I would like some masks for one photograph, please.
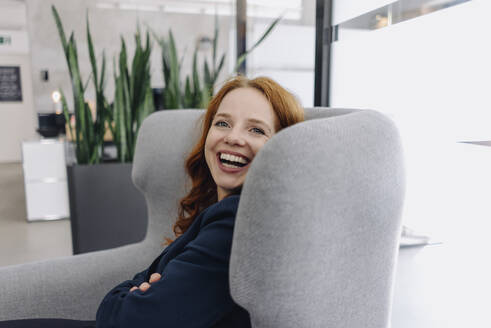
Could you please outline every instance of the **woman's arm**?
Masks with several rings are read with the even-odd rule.
[[[115,287],[111,290],[109,292],[104,298],[99,308],[100,309],[102,305],[112,298],[117,297],[123,297],[129,292],[131,288],[140,286],[144,282],[150,268],[149,268],[137,274],[136,274],[132,280],[127,280],[121,283]]]
[[[117,287],[106,296],[97,313],[97,327],[134,327],[139,326],[150,327],[208,327],[219,320],[233,308],[234,304],[230,295],[228,281],[228,269],[235,216],[235,208],[225,208],[227,211],[221,211],[205,221],[197,237],[187,245],[182,253],[169,262],[161,273],[162,277],[144,292],[137,290],[130,292],[130,288],[137,285],[141,278],[146,278],[148,272],[140,274],[139,279],[128,282]]]
[[[127,280],[118,285],[112,289],[110,291],[104,298],[99,308],[108,301],[112,298],[117,297],[124,297],[128,291],[132,291],[138,288],[143,283],[147,282],[152,282],[151,276],[149,279],[150,274],[154,272],[162,256],[164,256],[168,249],[166,249],[159,255],[147,269],[135,275],[132,280]],[[154,279],[155,282],[155,276]]]

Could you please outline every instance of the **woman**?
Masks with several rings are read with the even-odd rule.
[[[112,289],[104,298],[97,312],[96,327],[250,327],[248,312],[232,301],[228,284],[228,270],[234,223],[241,189],[249,167],[256,154],[272,136],[280,130],[303,120],[303,110],[292,95],[271,79],[263,77],[250,80],[244,77],[236,77],[225,84],[210,102],[204,118],[202,136],[186,160],[186,168],[192,182],[192,188],[181,201],[177,221],[174,226],[176,238],[147,269]],[[73,327],[86,327],[92,323],[79,323]]]

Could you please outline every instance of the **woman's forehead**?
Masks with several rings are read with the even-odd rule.
[[[271,107],[271,104],[267,98],[262,92],[255,88],[249,87],[244,87],[240,88],[237,88],[227,93],[222,100],[219,107],[222,107],[228,105],[252,104],[261,105],[268,107]]]
[[[251,119],[274,119],[275,115],[272,105],[264,95],[257,89],[246,87],[248,88],[240,88],[230,91],[222,100],[215,115],[216,116],[227,115],[232,118],[235,116],[242,118],[246,116]]]

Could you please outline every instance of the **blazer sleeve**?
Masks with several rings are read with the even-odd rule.
[[[203,220],[201,229],[196,238],[185,246],[182,252],[168,263],[163,270],[161,279],[153,284],[145,293],[138,290],[130,293],[128,289],[134,286],[133,282],[120,285],[107,295],[101,304],[97,313],[97,327],[119,328],[138,327],[210,327],[234,308],[234,303],[230,295],[228,280],[229,263],[235,217],[235,210],[229,210],[220,212],[208,218]],[[147,272],[136,275],[138,279],[146,276]]]
[[[109,294],[117,294],[123,291],[127,288],[131,288],[134,286],[138,286],[145,281],[145,277],[147,276],[148,269],[145,270],[135,275],[133,279],[131,280],[127,280],[123,282],[111,290]]]
[[[101,310],[102,305],[109,303],[112,299],[117,298],[121,298],[126,296],[131,288],[135,286],[139,286],[142,282],[148,281],[148,277],[150,276],[149,272],[155,267],[156,263],[162,256],[161,254],[152,264],[149,268],[141,272],[136,274],[131,280],[127,280],[121,283],[109,291],[109,292],[105,297],[99,307],[98,312],[96,316],[98,317]]]

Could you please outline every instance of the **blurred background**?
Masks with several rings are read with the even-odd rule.
[[[250,77],[265,75],[276,80],[296,95],[304,107],[323,106],[378,110],[389,116],[399,128],[405,153],[407,188],[403,221],[410,245],[428,245],[413,251],[408,260],[400,259],[394,311],[394,327],[489,327],[485,306],[490,287],[489,232],[491,181],[491,100],[488,89],[491,85],[491,47],[489,42],[491,2],[487,0],[236,0],[0,0],[0,267],[80,253],[82,240],[87,237],[74,227],[75,214],[67,166],[116,162],[131,165],[131,142],[127,156],[116,119],[125,105],[118,83],[144,86],[143,95],[130,103],[142,105],[137,115],[142,118],[153,111],[180,108],[201,108],[226,79],[240,72]],[[93,128],[99,133],[92,159],[84,159],[77,136],[88,141],[76,127],[77,113],[88,113],[93,119]],[[140,232],[109,245],[95,246],[91,250],[112,247],[141,239],[146,227],[142,222]],[[63,46],[52,6],[56,8],[68,45]],[[76,51],[76,66],[70,66],[70,51]],[[105,215],[109,221],[100,223],[112,228],[111,215]],[[76,86],[74,72],[80,75],[81,85]],[[134,58],[143,58],[148,57],[139,67]],[[140,122],[136,119],[132,133],[136,134]],[[144,82],[133,84],[140,73]],[[74,43],[69,42],[72,31]]]

